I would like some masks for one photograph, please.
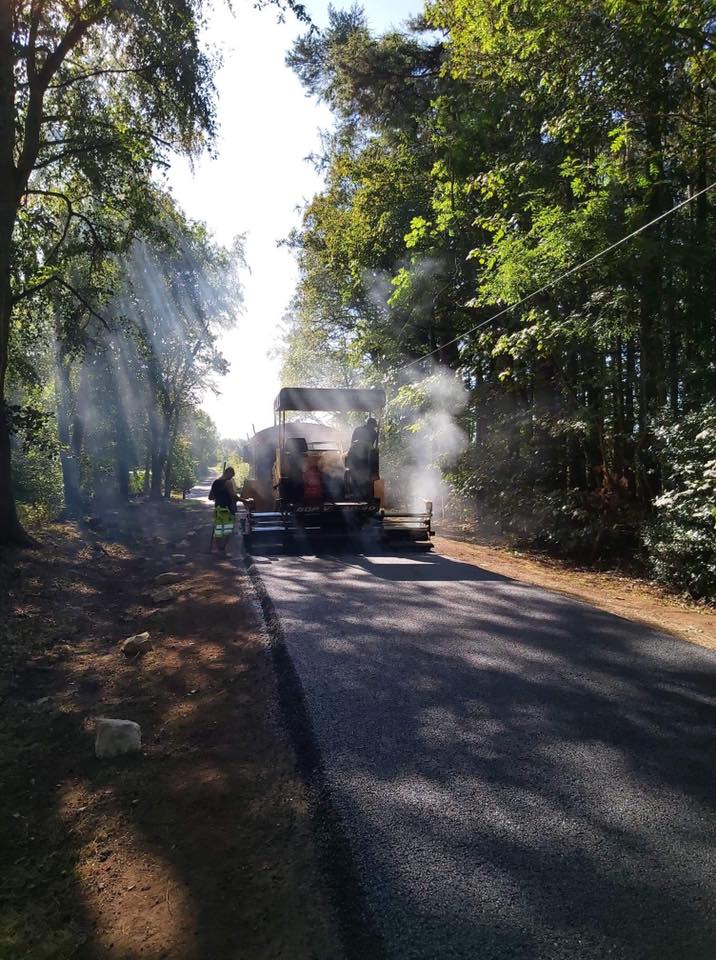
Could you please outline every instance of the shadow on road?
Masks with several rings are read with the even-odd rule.
[[[399,554],[329,552],[264,565],[303,688],[329,774],[391,957],[581,958],[712,960],[716,953],[716,923],[714,871],[716,782],[713,774],[716,659],[713,654],[556,595],[448,558],[405,551]]]
[[[405,581],[409,582],[424,581],[442,582],[491,581],[509,582],[510,578],[484,569],[475,565],[455,560],[433,553],[420,545],[405,545],[385,546],[368,543],[354,542],[341,544],[335,541],[303,538],[287,545],[275,543],[257,544],[252,553],[252,562],[259,566],[275,563],[286,557],[304,557],[308,564],[314,558],[341,563],[351,563],[362,567],[372,575],[385,580]]]
[[[510,578],[484,569],[477,566],[430,553],[415,554],[416,552],[403,551],[398,557],[392,553],[383,555],[359,555],[354,561],[372,576],[388,581],[423,582],[482,582],[493,581],[505,583],[510,582]]]

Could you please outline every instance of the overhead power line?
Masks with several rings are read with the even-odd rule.
[[[564,273],[535,290],[518,301],[509,305],[490,317],[420,357],[400,366],[397,370],[404,370],[421,363],[444,349],[469,337],[479,330],[485,327],[555,286],[570,276],[584,269],[609,253],[710,191],[716,186],[716,180],[706,187],[693,194],[635,230]],[[553,329],[558,329],[565,324],[561,324]]]

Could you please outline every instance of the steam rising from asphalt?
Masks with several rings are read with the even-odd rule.
[[[468,404],[468,394],[459,374],[435,363],[425,377],[402,385],[389,407],[389,419],[398,423],[401,436],[388,443],[389,451],[386,465],[393,475],[388,487],[398,491],[398,497],[389,493],[390,500],[412,509],[422,509],[424,500],[433,500],[437,509],[453,493],[442,475],[467,448],[468,438],[458,420]],[[443,285],[452,270],[446,257],[423,256],[412,258],[402,264],[396,276],[392,278],[384,271],[365,272],[362,279],[368,303],[382,315],[382,322],[391,325],[400,340],[400,330],[428,330],[434,326],[436,291]]]
[[[424,499],[432,500],[437,506],[448,498],[451,492],[442,475],[466,449],[468,438],[458,421],[459,415],[465,410],[468,399],[467,391],[459,376],[454,372],[435,366],[430,375],[419,382],[402,387],[393,405],[407,427],[402,464],[399,470],[399,484],[409,508],[422,509]]]

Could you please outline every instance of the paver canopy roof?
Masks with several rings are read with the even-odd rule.
[[[301,388],[282,388],[276,398],[274,408],[276,412],[291,411],[336,411],[347,412],[351,411],[376,412],[385,406],[385,393],[382,389]]]

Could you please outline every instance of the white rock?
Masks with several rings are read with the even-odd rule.
[[[155,578],[155,582],[161,585],[170,585],[181,581],[186,578],[186,574],[178,571],[167,571],[160,574]]]
[[[106,718],[98,718],[96,722],[95,753],[98,758],[110,758],[125,754],[139,751],[141,747],[141,728],[135,721]]]
[[[149,599],[154,603],[164,603],[174,598],[174,592],[168,587],[163,587],[154,591],[150,591],[148,595]]]
[[[122,644],[121,648],[126,657],[133,657],[145,653],[153,648],[148,631],[132,636],[126,639]]]

